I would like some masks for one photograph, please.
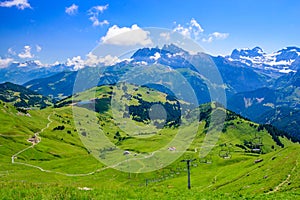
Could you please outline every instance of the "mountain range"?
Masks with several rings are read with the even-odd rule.
[[[255,47],[252,49],[248,48],[240,49],[234,49],[230,55],[226,56],[208,56],[212,59],[217,59],[222,60],[222,62],[233,66],[244,67],[254,70],[259,73],[265,74],[269,76],[277,78],[282,75],[297,71],[299,69],[300,61],[300,48],[296,47],[287,47],[272,53],[265,53],[261,47]],[[33,61],[19,62],[14,62],[4,68],[0,68],[0,83],[7,82],[12,82],[16,84],[24,84],[24,83],[34,79],[47,77],[63,71],[74,71],[78,70],[75,66],[68,63],[57,63],[50,65],[44,65],[38,61]],[[161,47],[163,49],[153,48],[150,52],[147,48],[136,51],[133,56],[134,58],[134,62],[141,62],[149,64],[153,63],[157,61],[162,64],[170,65],[174,68],[176,64],[180,63],[182,68],[186,64],[182,58],[182,56],[189,56],[188,52],[172,44]]]
[[[252,49],[247,48],[245,49],[234,49],[230,56],[226,56],[226,59],[232,62],[235,62],[240,64],[244,64],[250,67],[254,68],[262,73],[273,76],[279,76],[285,73],[295,72],[299,69],[300,59],[300,48],[296,47],[287,47],[276,52],[270,54],[266,53],[260,47],[256,47]]]
[[[8,66],[4,68],[0,68],[0,83],[9,82],[11,82],[17,84],[23,84],[28,81],[34,79],[38,78],[42,78],[50,76],[63,71],[73,71],[74,67],[63,64],[56,63],[52,65],[44,65],[39,62],[40,61],[36,61],[30,60],[32,61],[20,62],[14,62],[12,63]]]
[[[86,67],[75,72],[74,67],[60,64],[50,67],[43,67],[34,62],[27,62],[26,65],[14,63],[10,66],[0,71],[0,80],[10,80],[15,83],[24,83],[23,86],[35,92],[51,98],[57,101],[76,93],[81,92],[93,87],[110,84],[115,84],[123,81],[138,85],[142,80],[144,85],[165,93],[167,88],[175,90],[180,86],[176,84],[185,81],[189,84],[194,92],[199,104],[207,103],[212,101],[210,94],[210,83],[206,80],[212,77],[210,69],[206,67],[211,65],[215,66],[223,81],[215,84],[224,89],[226,94],[228,108],[233,111],[258,123],[270,123],[281,129],[287,130],[290,134],[300,139],[298,131],[298,127],[300,127],[299,120],[295,120],[300,108],[299,101],[299,97],[300,75],[298,71],[300,58],[300,49],[296,47],[288,47],[271,54],[267,54],[259,46],[252,49],[236,49],[228,56],[213,56],[203,53],[191,54],[187,51],[173,44],[165,45],[161,48],[146,48],[140,49],[133,53],[130,59],[127,59],[111,66]],[[189,101],[189,95],[185,95],[178,92],[179,98],[188,98],[183,100]],[[287,117],[287,113],[291,113],[291,117]],[[282,116],[286,117],[282,121]]]

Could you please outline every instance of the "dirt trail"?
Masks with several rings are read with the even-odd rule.
[[[298,165],[298,160],[296,160],[296,165],[292,168],[291,173],[287,175],[287,178],[278,185],[271,191],[266,194],[268,194],[276,192],[280,190],[284,185],[289,183],[291,176],[291,175],[297,167]]]
[[[15,160],[17,156],[18,155],[24,152],[29,149],[34,147],[34,146],[40,142],[41,142],[41,138],[40,137],[37,143],[32,143],[32,145],[28,147],[24,148],[26,149],[21,150],[13,155],[12,155],[11,159],[12,163],[15,163],[27,165],[29,164],[19,162],[15,162]],[[49,122],[47,124],[44,128],[39,131],[35,133],[34,132],[34,137],[36,137],[36,139],[39,135],[41,133],[48,128],[49,128],[50,124],[53,122],[50,117],[51,117],[52,114],[49,114],[47,118]]]
[[[11,160],[12,164],[18,164],[34,168],[38,169],[43,172],[59,174],[59,175],[70,176],[86,176],[91,175],[109,168],[118,166],[119,165],[126,161],[123,161],[121,162],[109,167],[109,166],[102,168],[96,170],[88,173],[78,174],[71,174],[59,172],[43,169],[43,168],[38,166],[26,163],[20,162],[16,162],[15,160],[19,154],[20,154],[31,148],[32,148],[40,142],[41,142],[42,138],[38,136],[40,135],[39,134],[43,132],[47,129],[48,129],[51,123],[53,122],[50,117],[54,113],[50,114],[49,114],[47,118],[49,122],[48,122],[46,126],[39,131],[35,133],[34,134],[35,137],[39,137],[39,139],[37,143],[32,143],[32,145],[21,150],[13,155],[12,154]]]

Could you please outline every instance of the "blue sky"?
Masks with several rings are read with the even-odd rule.
[[[118,28],[131,27],[135,24],[139,27],[156,27],[174,29],[186,34],[187,29],[194,25],[199,34],[197,38],[191,32],[189,36],[193,37],[208,52],[214,55],[223,54],[230,54],[234,48],[239,48],[260,46],[267,52],[273,52],[288,46],[300,46],[300,22],[299,17],[300,1],[290,0],[245,0],[241,1],[235,0],[168,0],[119,0],[54,0],[50,1],[42,0],[0,0],[0,65],[14,61],[39,60],[43,63],[66,62],[66,60],[78,56],[84,57],[101,42],[101,38],[105,36],[110,28],[114,26]]]

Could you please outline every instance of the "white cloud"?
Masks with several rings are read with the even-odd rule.
[[[11,58],[6,58],[2,59],[0,56],[0,69],[3,68],[4,68],[8,67],[11,62],[13,62],[13,59]]]
[[[129,46],[134,45],[149,45],[153,43],[149,37],[149,32],[142,29],[135,24],[130,27],[119,27],[116,25],[110,27],[106,34],[106,35],[101,38],[101,41],[106,44],[123,45]]]
[[[31,52],[31,47],[27,45],[23,47],[25,48],[24,49],[23,52],[19,53],[18,56],[23,59],[28,58],[33,58],[34,56]]]
[[[89,20],[93,22],[93,26],[100,26],[107,25],[110,23],[106,20],[99,21],[99,16],[100,12],[101,14],[106,10],[108,9],[109,4],[107,4],[103,6],[95,6],[91,8],[88,12],[89,18]]]
[[[84,66],[84,60],[80,57],[82,56],[77,56],[75,57],[71,58],[73,59],[68,58],[66,64],[66,66],[74,66],[75,71],[76,70],[84,68],[85,64]]]
[[[41,52],[42,51],[42,47],[40,45],[36,45],[36,52]]]
[[[97,17],[93,16],[89,18],[93,23],[93,26],[96,26],[94,27],[99,26],[108,25],[109,23],[107,20],[99,21]]]
[[[198,22],[193,18],[192,18],[189,23],[186,24],[186,26],[182,26],[181,24],[177,24],[177,25],[173,30],[173,32],[177,32],[181,34],[185,37],[186,37],[199,41],[201,40],[203,42],[210,43],[215,40],[222,40],[228,38],[229,34],[230,33],[224,33],[216,32],[209,34],[204,34],[204,30]]]
[[[160,36],[166,40],[169,41],[170,39],[170,33],[168,32],[164,32],[160,33]]]
[[[188,37],[194,39],[198,39],[199,35],[204,32],[204,30],[201,26],[196,20],[192,18],[189,23],[188,22],[186,26],[181,26],[183,25],[179,24],[172,30],[175,32],[177,32],[181,34],[186,37]]]
[[[8,1],[0,2],[0,7],[11,7],[15,6],[19,9],[24,10],[26,8],[31,8],[30,4],[29,4],[28,0],[12,0]]]
[[[215,32],[213,33],[208,35],[208,38],[203,38],[202,41],[204,42],[211,43],[213,40],[218,39],[216,40],[221,40],[225,39],[229,37],[229,33],[225,33]]]
[[[115,56],[107,55],[104,57],[99,57],[90,52],[91,53],[87,54],[87,58],[85,62],[85,65],[88,66],[95,66],[99,64],[104,64],[106,66],[114,65],[115,64],[119,62],[120,62],[119,58]]]
[[[12,55],[16,55],[16,52],[12,49],[14,48],[9,48],[8,50],[8,54]]]
[[[215,32],[210,35],[212,35],[217,39],[224,39],[228,38],[229,34],[227,33],[223,33]]]
[[[189,28],[194,31],[196,31],[196,34],[203,32],[204,32],[204,30],[200,25],[195,19],[191,19],[190,23],[190,27]]]
[[[202,38],[202,42],[204,42],[211,43],[213,40],[213,36],[209,36],[208,38]]]
[[[102,13],[106,10],[108,9],[109,4],[107,4],[103,6],[95,6],[91,9],[93,9]]]
[[[119,57],[114,57],[110,55],[108,55],[104,57],[99,57],[93,54],[94,53],[90,53],[86,55],[86,60],[82,59],[81,56],[76,56],[71,59],[69,58],[67,59],[66,66],[73,67],[74,67],[75,70],[78,70],[83,68],[87,66],[92,67],[102,64],[105,66],[110,66],[119,62],[121,61],[117,58]]]
[[[73,15],[77,14],[78,10],[78,5],[74,4],[73,3],[70,7],[66,7],[65,12],[69,15]]]
[[[33,62],[39,66],[43,66],[44,64],[39,60],[33,60],[35,61]]]
[[[186,28],[182,26],[179,24],[172,30],[175,32],[177,32],[181,34],[186,37],[191,37],[191,31],[190,33],[189,28]]]

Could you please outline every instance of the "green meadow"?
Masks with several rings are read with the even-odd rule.
[[[219,138],[207,155],[201,156],[201,148],[209,131],[206,125],[210,118],[210,113],[198,122],[188,123],[184,120],[182,127],[168,126],[160,129],[146,120],[134,122],[141,132],[150,130],[145,137],[127,134],[136,130],[124,127],[114,118],[122,113],[122,109],[114,111],[110,106],[103,104],[112,98],[112,86],[106,86],[101,88],[93,88],[94,92],[87,91],[74,97],[76,102],[88,100],[95,98],[99,100],[97,113],[85,106],[70,105],[70,98],[62,101],[55,106],[39,110],[30,110],[25,113],[19,111],[9,103],[0,102],[0,118],[1,122],[0,139],[0,199],[7,199],[298,199],[300,195],[300,170],[299,166],[300,156],[300,146],[283,137],[278,136],[279,144],[264,127],[259,131],[259,125],[228,111],[227,116],[223,130],[218,133]],[[132,85],[126,89],[131,96],[142,96],[144,102],[172,102],[167,99],[165,94],[143,88],[136,90]],[[174,160],[167,165],[152,171],[143,172],[147,164],[157,164],[153,159],[144,164],[144,159],[153,156],[154,151],[159,159],[160,152],[165,152],[161,156],[174,154]],[[191,189],[187,190],[187,168],[182,159],[195,159],[191,164]],[[176,142],[172,143],[178,132],[187,133],[195,131],[187,137],[181,136]],[[128,105],[135,106],[139,105],[138,97],[128,101]],[[166,149],[170,143],[178,148],[173,153]],[[40,141],[36,144],[26,141],[34,136]],[[259,152],[253,152],[253,146],[257,143],[261,144]],[[202,112],[207,112],[207,104],[200,108]],[[124,150],[131,152],[128,156],[121,155]],[[188,147],[180,150],[180,145],[184,145],[188,143]],[[133,121],[131,116],[123,126]],[[117,150],[109,149],[117,146]],[[144,130],[142,126],[150,128]],[[120,99],[121,95],[114,98]],[[108,167],[106,163],[111,163]]]

